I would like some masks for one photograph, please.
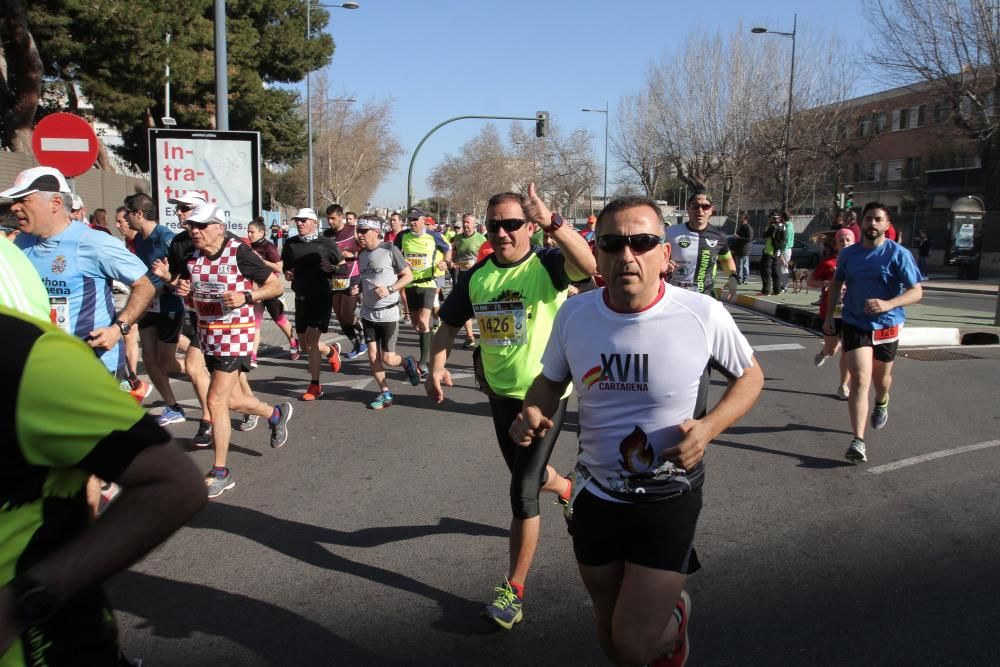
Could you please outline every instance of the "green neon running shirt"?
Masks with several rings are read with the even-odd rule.
[[[6,342],[0,352],[0,460],[0,587],[5,586],[18,574],[22,574],[87,528],[90,516],[85,497],[85,484],[90,473],[109,481],[117,479],[142,449],[169,441],[171,436],[140,409],[131,396],[121,390],[85,342],[13,310],[0,307],[0,336]],[[25,630],[0,658],[0,666],[43,665],[115,664],[111,657],[117,655],[117,633],[110,607],[100,588],[95,587],[72,598],[45,624]]]
[[[20,249],[4,237],[0,237],[0,306],[4,306],[49,323],[51,308],[48,295],[39,275],[31,262]]]
[[[565,271],[564,258],[560,250],[532,247],[531,251],[515,264],[504,266],[498,265],[495,255],[491,255],[460,276],[457,284],[441,307],[440,319],[451,327],[459,328],[470,318],[475,317],[479,328],[483,367],[491,389],[498,395],[521,399],[542,368],[541,357],[551,332],[556,313],[567,297],[566,291],[570,281]]]

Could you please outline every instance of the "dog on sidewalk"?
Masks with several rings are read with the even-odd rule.
[[[788,269],[792,283],[792,293],[799,293],[803,291],[809,293],[808,283],[809,271],[807,268],[800,268],[796,266],[794,262],[789,262]]]

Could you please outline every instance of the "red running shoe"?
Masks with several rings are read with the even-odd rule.
[[[304,394],[300,398],[300,400],[307,401],[314,401],[324,394],[319,384],[311,383]]]
[[[682,591],[678,600],[674,613],[679,616],[678,637],[672,652],[669,656],[664,656],[650,663],[650,667],[682,667],[686,664],[689,654],[689,645],[688,630],[691,611],[691,600],[689,595],[686,591]]]
[[[333,372],[336,373],[341,370],[341,360],[340,353],[341,347],[339,343],[333,343],[331,346],[331,351],[328,356],[328,361]]]

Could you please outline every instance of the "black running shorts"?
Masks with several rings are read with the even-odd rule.
[[[623,561],[651,568],[690,574],[700,567],[693,549],[695,530],[702,506],[702,492],[700,488],[666,501],[643,503],[622,503],[605,500],[583,489],[573,503],[573,512],[569,527],[577,561],[585,566],[599,567],[618,561]]]
[[[328,331],[332,309],[333,293],[326,293],[301,297],[297,295],[295,299],[295,329],[298,334],[303,334],[307,328],[314,328],[325,334]]]
[[[177,344],[184,324],[184,312],[174,312],[164,313],[154,312],[152,313],[147,313],[141,317],[138,323],[138,327],[140,330],[148,328],[155,328],[157,339],[161,342],[167,344]]]
[[[376,343],[380,352],[394,352],[396,344],[398,331],[398,321],[377,322],[365,319],[361,319],[365,342],[369,344]]]
[[[412,312],[421,309],[433,310],[434,302],[437,291],[437,287],[406,287],[405,293],[408,309]]]
[[[223,357],[211,355],[205,355],[205,361],[206,367],[210,373],[217,371],[226,373],[241,372],[248,373],[251,369],[251,360],[250,356]]]
[[[883,363],[890,363],[894,361],[898,347],[898,340],[888,343],[873,345],[872,331],[860,329],[842,321],[840,333],[844,351],[847,352],[864,347],[873,347],[873,359]]]

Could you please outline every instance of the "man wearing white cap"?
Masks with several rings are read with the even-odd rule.
[[[142,262],[125,248],[120,240],[70,219],[71,192],[59,170],[47,167],[36,167],[21,172],[12,187],[0,193],[0,199],[13,200],[11,211],[17,216],[20,232],[16,243],[24,252],[40,275],[48,293],[54,323],[66,332],[83,339],[93,348],[107,369],[119,379],[124,378],[125,360],[123,338],[150,304],[155,292]],[[131,293],[122,311],[116,314],[110,285],[113,279],[131,286]]]
[[[333,305],[331,277],[343,262],[343,256],[335,239],[320,235],[317,215],[312,208],[301,208],[293,218],[298,235],[287,240],[282,251],[282,261],[286,276],[292,281],[292,288],[295,293],[295,327],[301,346],[309,355],[310,384],[300,400],[313,401],[321,396],[320,373],[323,356],[327,359],[334,373],[339,372],[341,365],[339,344],[327,345],[320,340],[320,336],[328,331]]]
[[[212,419],[212,438],[215,451],[214,466],[205,477],[209,498],[216,497],[236,485],[232,474],[226,465],[231,431],[228,409],[267,418],[271,431],[270,445],[275,448],[283,446],[287,439],[287,424],[293,414],[292,406],[287,403],[276,406],[266,405],[249,392],[239,378],[249,371],[256,326],[253,303],[278,296],[284,291],[280,279],[261,260],[249,246],[226,232],[224,215],[217,206],[206,204],[197,208],[186,220],[195,251],[187,262],[177,286],[178,295],[191,298],[198,316],[198,338],[211,378],[208,390],[208,405]]]
[[[73,194],[71,200],[70,220],[78,221],[90,225],[86,215],[86,208],[82,199],[82,198],[75,194]]]
[[[186,226],[186,221],[198,207],[208,204],[206,196],[202,191],[188,191],[179,197],[168,199],[168,203],[173,206],[182,230],[173,237],[167,253],[166,261],[159,260],[153,263],[153,272],[166,283],[167,290],[173,288],[195,250],[194,243]],[[196,313],[190,303],[186,302],[185,306],[187,310],[182,333],[189,338],[190,343],[185,355],[185,371],[191,381],[202,410],[202,417],[192,443],[198,447],[206,447],[212,445],[212,418],[207,399],[210,377],[205,365],[205,360],[198,342]],[[241,375],[241,385],[245,385],[245,376]],[[227,232],[227,237],[239,238]]]

